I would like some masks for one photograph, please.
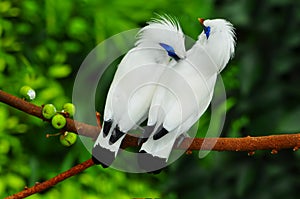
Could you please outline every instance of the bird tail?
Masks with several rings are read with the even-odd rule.
[[[148,139],[141,147],[138,157],[138,163],[141,169],[143,169],[149,173],[157,174],[158,173],[165,167],[167,166],[167,162],[177,137],[177,133],[173,131],[169,132],[165,129],[162,126],[157,133],[150,137]],[[160,133],[158,132],[166,132],[168,133],[164,135],[159,138],[160,139],[155,139],[155,135],[159,135]]]
[[[140,151],[145,151],[145,152],[150,154],[154,157],[157,157],[165,159],[167,161],[172,150],[174,144],[176,140],[179,135],[175,132],[176,130],[169,132],[164,128],[162,126],[159,131],[152,136],[148,138],[146,142],[142,144]]]
[[[92,153],[92,157],[93,161],[97,164],[100,164],[105,168],[109,167],[113,162],[114,161],[119,150],[121,144],[125,136],[125,133],[121,132],[116,124],[115,124],[110,121],[105,121],[102,128],[100,133],[98,136],[93,148]]]

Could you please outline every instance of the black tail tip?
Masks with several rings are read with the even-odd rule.
[[[161,130],[156,133],[153,137],[153,140],[157,140],[161,138],[167,134],[170,133],[164,128],[161,129]]]
[[[161,172],[167,165],[167,160],[164,158],[155,157],[150,154],[149,154],[142,150],[142,151],[139,152],[138,157],[138,163],[141,169],[145,170],[148,173],[153,174],[157,174],[161,173]]]
[[[107,168],[108,167],[112,164],[115,159],[115,153],[110,151],[110,150],[100,147],[102,146],[97,145],[93,148],[92,153],[92,159],[95,164],[101,164],[103,168]]]
[[[111,145],[118,141],[124,134],[125,136],[125,133],[119,130],[118,128],[119,127],[115,128],[115,132],[114,130],[109,140],[109,142]]]

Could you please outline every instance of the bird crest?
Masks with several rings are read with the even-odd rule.
[[[172,17],[168,15],[158,15],[157,14],[158,18],[154,18],[150,21],[146,23],[149,24],[143,28],[138,32],[137,37],[138,41],[137,39],[136,45],[138,45],[143,42],[148,40],[152,40],[150,39],[154,37],[152,36],[154,35],[150,36],[149,33],[153,34],[156,31],[168,31],[184,35],[177,19]]]

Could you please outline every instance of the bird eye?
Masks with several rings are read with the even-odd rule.
[[[208,37],[209,39],[211,29],[210,26],[204,26],[204,32],[208,40]]]

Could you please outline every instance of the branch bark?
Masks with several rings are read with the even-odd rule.
[[[297,150],[300,146],[300,133],[296,134],[290,134],[274,135],[254,137],[249,136],[241,138],[193,138],[185,138],[183,142],[179,146],[175,147],[176,149],[201,150],[228,151],[245,151],[249,152],[259,150],[269,150],[292,149]],[[22,111],[26,113],[42,119],[49,122],[50,120],[45,119],[42,114],[42,108],[5,92],[0,89],[0,101],[6,104]],[[99,127],[87,124],[67,118],[67,123],[63,130],[71,131],[87,137],[96,138],[101,130]],[[138,146],[138,138],[132,135],[128,134],[125,139],[121,147],[123,148],[132,147]]]
[[[92,159],[88,159],[88,160],[82,163],[77,165],[66,171],[46,181],[41,183],[35,183],[37,184],[32,187],[28,188],[26,188],[22,191],[10,196],[9,196],[4,199],[17,199],[26,197],[31,195],[45,190],[68,178],[77,174],[90,167],[94,165],[94,161],[93,163]]]
[[[33,104],[22,99],[0,90],[0,102],[2,102],[8,105],[26,113],[39,118],[43,120],[44,121],[50,122],[51,121],[43,117],[42,112],[42,107]],[[77,134],[93,138],[96,138],[101,129],[96,126],[94,126],[77,121],[73,120],[69,118],[66,118],[67,122],[65,128],[64,126],[64,130],[65,130],[77,133]]]
[[[296,134],[290,134],[274,135],[254,137],[232,138],[185,138],[179,146],[173,147],[176,149],[180,149],[189,151],[194,150],[231,151],[244,151],[249,152],[249,155],[253,154],[255,150],[271,150],[271,154],[275,154],[282,149],[293,149],[295,152],[300,146],[300,133]],[[18,198],[22,198],[47,189],[64,180],[83,171],[84,170],[94,165],[92,159],[88,160],[75,166],[67,171],[60,174],[42,183],[39,183],[32,187],[24,190],[11,196],[8,196],[7,199]],[[45,121],[51,121],[44,118],[42,114],[42,107],[40,107],[0,90],[0,101],[8,105],[33,116],[40,118]],[[63,130],[71,131],[87,137],[96,138],[101,129],[99,127],[90,125],[67,118],[67,123]],[[134,147],[138,147],[138,138],[128,134],[125,138],[122,144],[121,148]]]

